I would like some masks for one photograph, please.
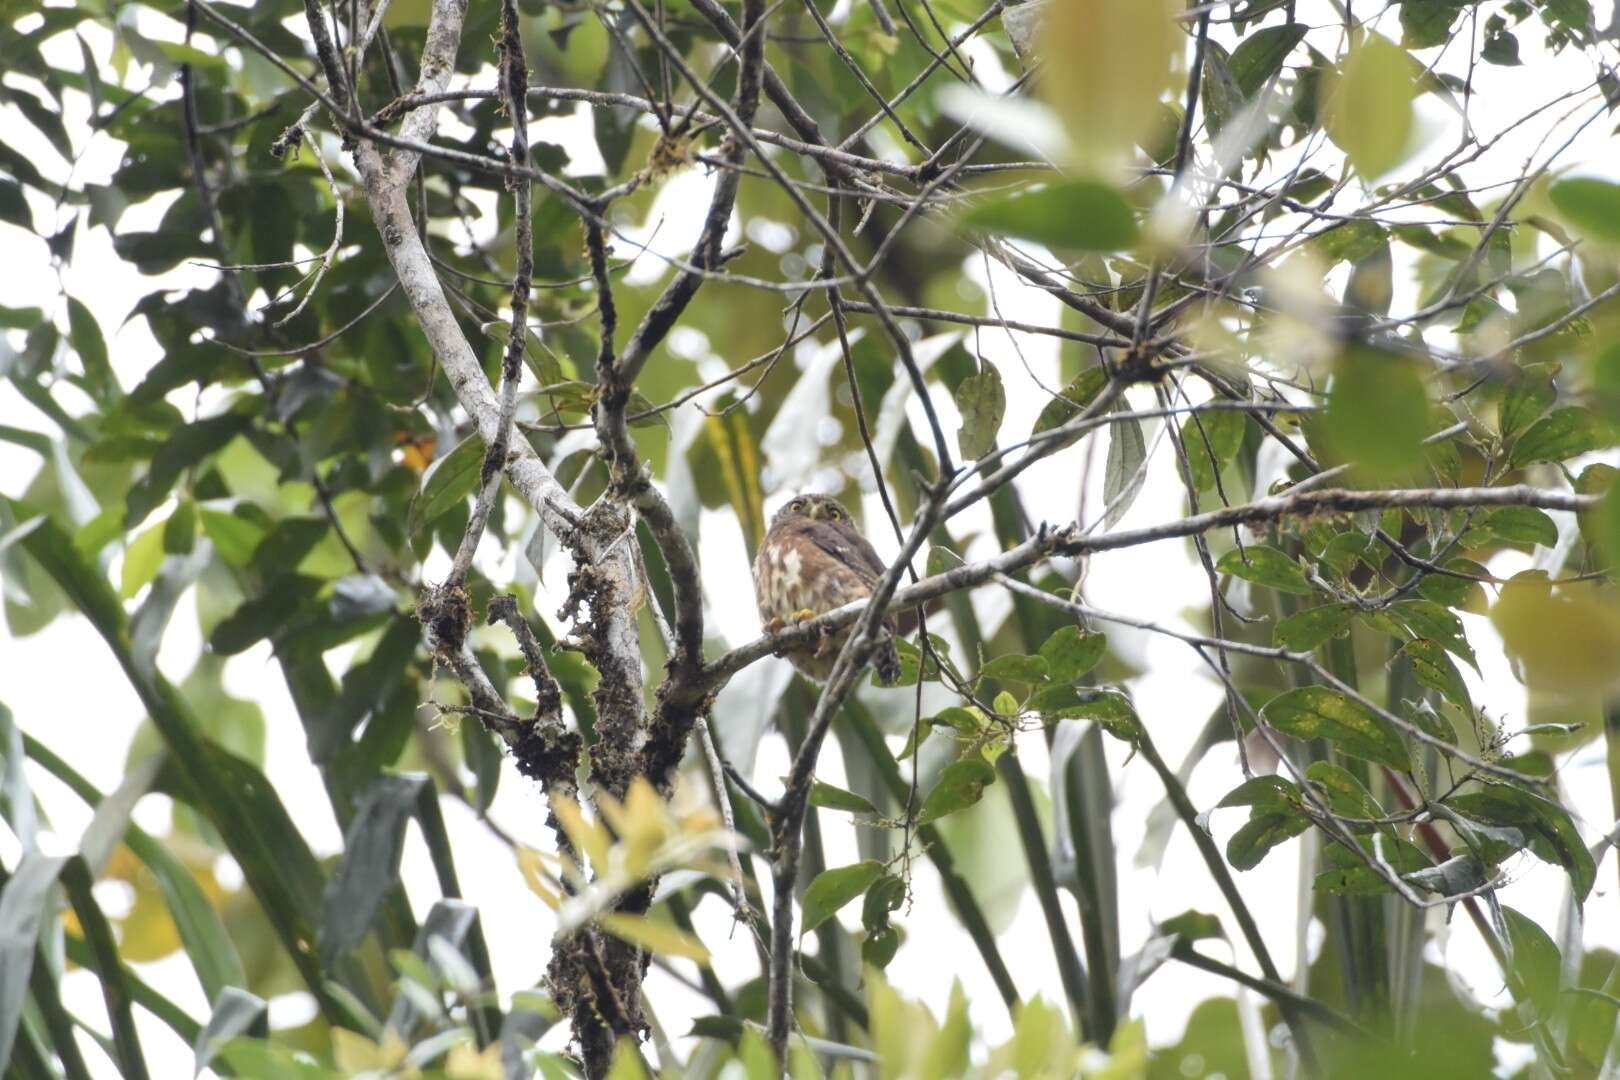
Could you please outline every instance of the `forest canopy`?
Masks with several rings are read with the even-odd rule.
[[[0,1055],[9,1078],[212,1074],[251,1077],[1604,1077],[1620,1075],[1620,921],[1614,901],[1620,809],[1620,5],[1603,0],[279,0],[90,1],[10,9],[0,19],[0,427]]]

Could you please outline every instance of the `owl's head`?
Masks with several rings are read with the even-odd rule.
[[[819,494],[806,494],[795,497],[779,510],[773,523],[800,518],[843,524],[851,523],[851,516],[846,508],[834,498]]]

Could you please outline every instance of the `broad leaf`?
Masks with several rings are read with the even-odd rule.
[[[803,900],[803,921],[801,935],[810,933],[847,904],[864,893],[884,872],[883,865],[875,860],[868,860],[853,865],[826,870],[817,875],[806,888]]]
[[[1110,186],[1095,180],[1075,180],[1022,191],[977,206],[962,219],[970,227],[1040,243],[1056,249],[1108,251],[1127,249],[1136,243],[1139,233],[1133,210],[1120,193]]]
[[[1249,544],[1240,549],[1229,551],[1218,560],[1216,570],[1280,592],[1305,595],[1310,594],[1311,588],[1300,565],[1282,551],[1265,545]]]
[[[1383,719],[1337,691],[1322,686],[1306,686],[1287,692],[1271,700],[1260,712],[1265,722],[1288,735],[1303,739],[1323,738],[1345,753],[1401,769],[1410,768],[1409,755],[1399,733]]]

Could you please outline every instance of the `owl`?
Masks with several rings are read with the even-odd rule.
[[[871,595],[886,567],[869,542],[856,528],[848,511],[831,496],[805,494],[790,501],[776,514],[757,552],[753,573],[759,614],[767,632],[814,617]],[[816,681],[826,681],[848,635],[848,631],[827,636],[814,645],[789,650],[786,655],[798,670]],[[872,660],[882,682],[891,684],[899,678],[900,666],[892,635],[909,633],[917,624],[916,612],[910,610],[885,622],[886,637]]]

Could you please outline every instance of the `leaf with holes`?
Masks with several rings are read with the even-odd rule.
[[[965,379],[957,387],[954,398],[962,419],[957,435],[959,447],[964,460],[975,461],[993,450],[1006,410],[1006,395],[999,372],[989,361],[981,361],[981,371]]]
[[[1409,661],[1414,678],[1423,685],[1438,692],[1448,700],[1472,714],[1473,706],[1467,686],[1455,664],[1441,645],[1425,639],[1414,639],[1402,647],[1399,654]]]
[[[1235,869],[1246,870],[1258,865],[1270,850],[1309,828],[1309,820],[1298,810],[1269,806],[1255,811],[1247,822],[1235,832],[1228,842],[1226,851],[1228,860]]]
[[[1520,436],[1511,453],[1510,463],[1516,467],[1542,461],[1561,462],[1587,452],[1613,446],[1620,437],[1620,427],[1592,410],[1582,407],[1572,406],[1554,410],[1539,420]]]
[[[1389,611],[1416,637],[1430,640],[1442,646],[1449,652],[1468,663],[1478,673],[1479,667],[1474,651],[1467,641],[1463,625],[1459,617],[1449,609],[1432,601],[1419,599],[1400,601],[1390,606]]]
[[[1231,462],[1241,447],[1245,429],[1245,417],[1237,411],[1222,410],[1209,412],[1188,418],[1181,427],[1181,437],[1186,449],[1189,474],[1196,489],[1200,492],[1212,491],[1220,474]]]
[[[1521,789],[1498,784],[1488,784],[1478,791],[1453,796],[1445,800],[1450,809],[1465,817],[1491,824],[1517,827],[1528,837],[1531,852],[1546,862],[1563,867],[1569,875],[1578,900],[1585,901],[1595,880],[1595,864],[1567,811],[1557,804]]]
[[[995,781],[994,768],[981,759],[967,758],[948,765],[925,799],[916,819],[918,825],[926,824],[975,805],[982,797],[985,788]]]
[[[1348,754],[1401,769],[1410,769],[1410,758],[1399,733],[1386,721],[1339,692],[1323,686],[1306,686],[1287,692],[1271,700],[1261,711],[1262,718],[1278,730],[1299,739],[1323,738]]]
[[[1276,645],[1295,651],[1310,651],[1341,633],[1348,625],[1355,612],[1354,606],[1348,603],[1332,603],[1301,611],[1278,621],[1273,630],[1273,640]]]
[[[1106,653],[1107,639],[1105,634],[1083,631],[1079,626],[1065,626],[1054,632],[1040,648],[1039,655],[1046,663],[1049,677],[1057,683],[1071,683],[1094,668]]]
[[[980,673],[982,677],[1000,681],[1005,680],[1028,684],[1035,684],[1048,678],[1049,668],[1047,661],[1043,657],[1017,654],[1007,654],[991,658],[981,669]]]

